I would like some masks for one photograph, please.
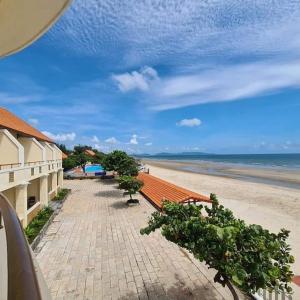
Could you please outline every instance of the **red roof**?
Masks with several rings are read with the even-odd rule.
[[[94,151],[87,149],[84,151],[87,155],[91,156],[95,156],[96,155]]]
[[[4,108],[0,108],[0,127],[13,130],[26,136],[34,137],[39,140],[50,142],[52,143],[53,141],[45,135],[24,121]]]
[[[66,153],[62,152],[62,159],[64,159],[68,158],[68,155]]]
[[[144,173],[139,173],[138,178],[139,180],[143,181],[144,185],[141,190],[141,193],[152,202],[159,208],[162,208],[162,200],[167,200],[178,203],[188,203],[189,201],[194,202],[207,202],[211,203],[211,200],[207,197],[203,195],[196,193],[173,184],[151,175]]]

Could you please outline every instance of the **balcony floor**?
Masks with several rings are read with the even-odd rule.
[[[65,186],[72,189],[72,193],[64,204],[63,208],[56,217],[36,250],[36,256],[52,295],[53,299],[204,299],[232,299],[231,295],[219,285],[212,282],[214,271],[208,269],[177,246],[167,241],[157,232],[148,236],[141,236],[139,230],[146,225],[147,218],[155,209],[139,194],[140,206],[128,207],[121,191],[116,189],[116,185],[95,180],[73,180],[65,182]]]

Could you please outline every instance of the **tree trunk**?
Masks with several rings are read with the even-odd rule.
[[[219,271],[215,276],[214,278],[214,282],[216,282],[220,283],[224,288],[226,284],[232,294],[234,300],[239,300],[238,294],[236,292],[233,286],[226,276],[222,275]]]

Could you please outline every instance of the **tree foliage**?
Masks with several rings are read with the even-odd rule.
[[[75,154],[79,154],[84,153],[85,150],[92,150],[92,147],[91,146],[83,145],[76,145],[75,147],[74,145],[73,153]]]
[[[65,145],[63,144],[56,144],[59,149],[64,153],[68,155],[69,153],[70,155],[71,151],[67,149]]]
[[[138,164],[133,157],[129,156],[126,152],[118,150],[116,150],[112,152],[106,155],[106,156],[103,160],[103,167],[108,171],[117,171],[120,176],[127,175],[132,176],[136,176],[138,173]]]
[[[165,201],[163,204],[163,213],[155,212],[150,219],[147,227],[141,230],[141,234],[149,234],[160,227],[163,236],[170,241],[175,243],[191,252],[198,259],[205,262],[210,267],[215,268],[218,272],[215,277],[215,281],[222,283],[224,285],[231,281],[239,288],[247,293],[255,293],[259,288],[274,290],[291,292],[290,284],[293,274],[290,268],[290,264],[294,262],[294,258],[290,254],[290,248],[286,241],[290,232],[284,229],[277,234],[272,233],[258,225],[248,225],[242,220],[235,218],[232,212],[219,204],[214,194],[211,194],[212,207],[191,205],[183,205]]]
[[[126,175],[122,175],[118,180],[119,184],[119,188],[124,190],[130,195],[130,199],[132,199],[132,195],[137,193],[142,187],[143,186],[143,182],[134,177]]]
[[[73,152],[69,154],[67,158],[63,160],[63,167],[65,170],[69,170],[77,166],[81,166],[86,164],[88,162],[99,164],[103,164],[102,163],[106,155],[103,153],[95,149],[93,149],[89,146],[83,145],[79,145],[74,147],[74,151]],[[85,150],[93,150],[95,154],[93,157],[89,156],[85,153]]]

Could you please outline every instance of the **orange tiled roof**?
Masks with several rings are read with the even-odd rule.
[[[94,151],[90,150],[86,149],[88,150],[85,150],[85,153],[90,156],[95,156],[96,155]]]
[[[158,208],[162,208],[162,200],[167,200],[172,201],[178,203],[186,203],[190,201],[201,202],[212,202],[209,198],[205,196],[191,191],[170,183],[161,179],[145,173],[139,173],[138,178],[139,179],[144,182],[144,186],[142,187],[141,192],[144,195],[155,204]]]
[[[68,158],[68,155],[63,152],[62,153],[62,159],[64,159]]]
[[[0,127],[1,127],[14,130],[24,135],[34,137],[39,140],[51,142],[52,143],[53,141],[45,135],[24,121],[5,109],[0,107]]]

